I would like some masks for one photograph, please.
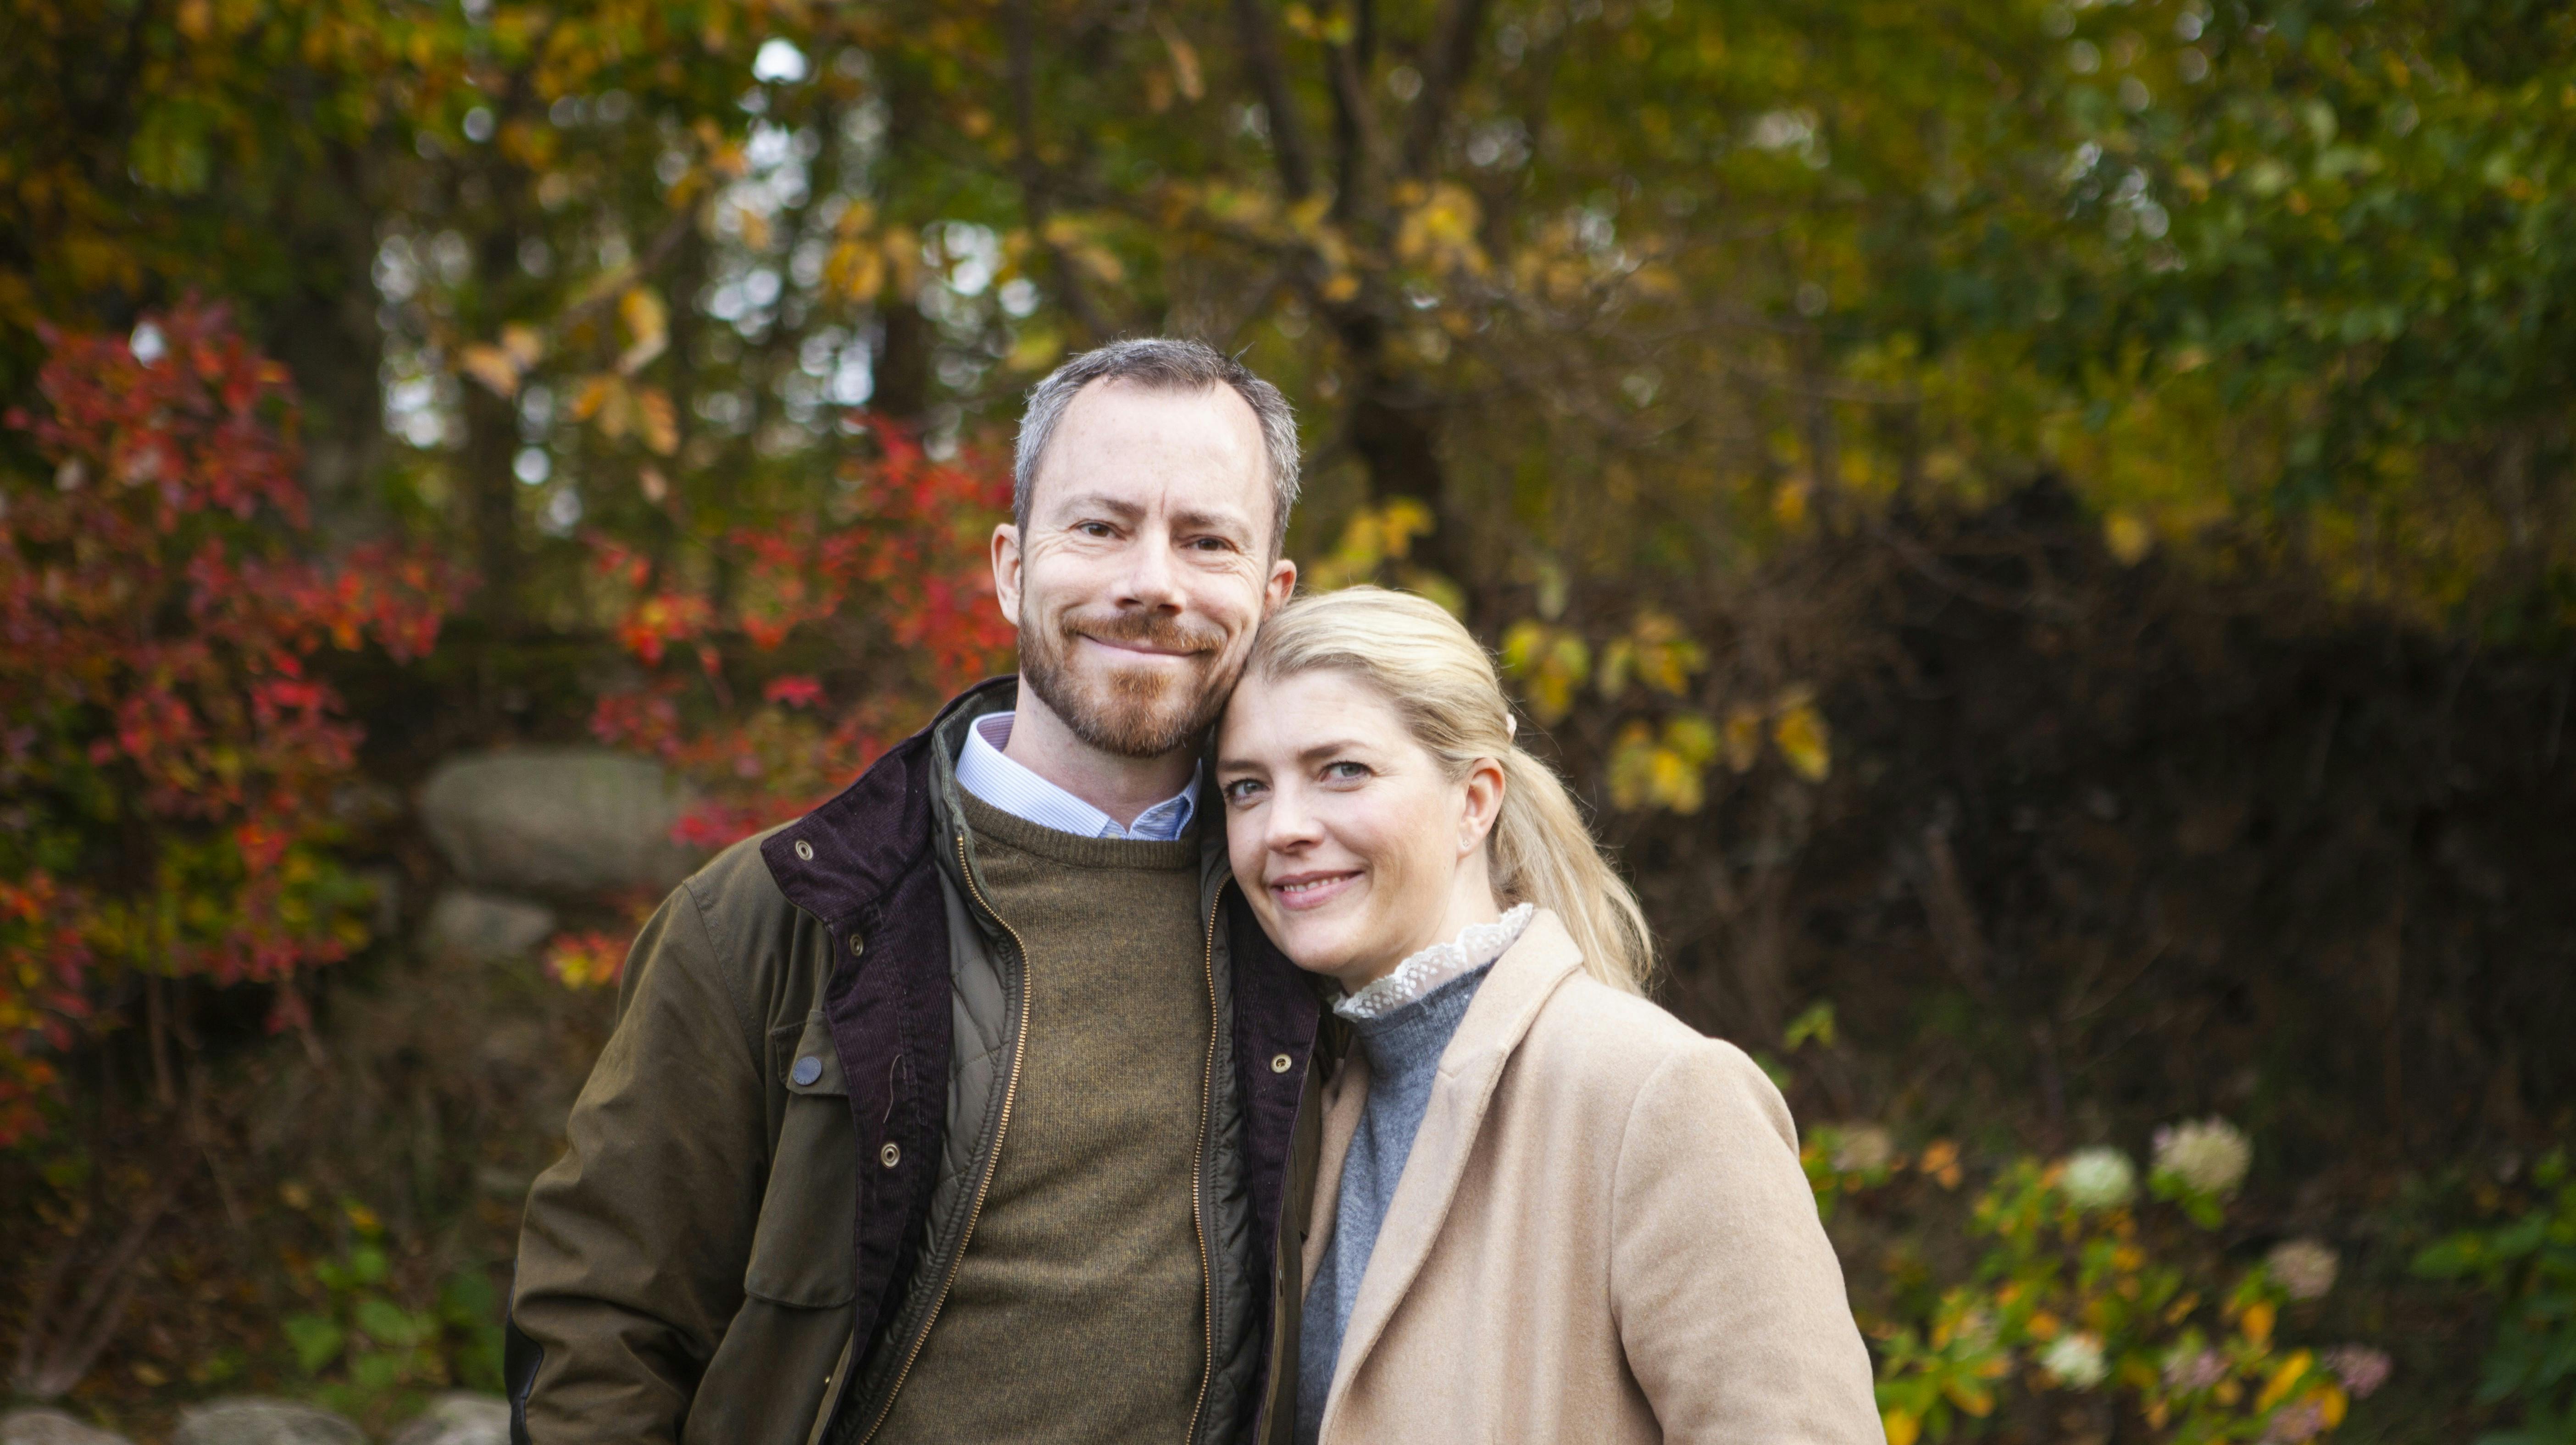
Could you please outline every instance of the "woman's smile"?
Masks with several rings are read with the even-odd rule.
[[[1291,874],[1269,880],[1267,886],[1282,908],[1298,911],[1318,908],[1344,895],[1360,882],[1362,875],[1358,870],[1344,871],[1308,871]]]

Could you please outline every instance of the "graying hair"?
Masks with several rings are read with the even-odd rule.
[[[1015,458],[1013,519],[1024,536],[1028,527],[1034,483],[1054,431],[1077,393],[1094,381],[1118,381],[1152,391],[1195,392],[1228,385],[1250,406],[1260,425],[1274,504],[1269,552],[1275,556],[1283,548],[1285,532],[1299,489],[1299,439],[1293,411],[1280,391],[1236,360],[1197,340],[1158,337],[1118,340],[1080,354],[1063,363],[1031,389],[1018,433]]]

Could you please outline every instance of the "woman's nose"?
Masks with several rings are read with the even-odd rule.
[[[1274,851],[1290,851],[1313,842],[1320,836],[1318,821],[1295,788],[1276,789],[1265,810],[1265,846]]]

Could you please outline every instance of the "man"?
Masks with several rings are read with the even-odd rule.
[[[672,894],[637,939],[620,995],[618,1024],[568,1122],[568,1152],[532,1188],[520,1248],[506,1363],[517,1442],[630,1442],[1225,1441],[1284,1432],[1293,1401],[1294,1275],[1316,1112],[1303,1103],[1319,1010],[1312,990],[1258,930],[1226,871],[1222,822],[1201,792],[1201,737],[1233,687],[1256,627],[1294,586],[1280,543],[1298,482],[1294,422],[1276,390],[1203,344],[1141,339],[1077,356],[1033,389],[1018,438],[1014,515],[989,544],[1000,604],[1019,626],[1022,677],[979,684],[812,815],[730,848]]]

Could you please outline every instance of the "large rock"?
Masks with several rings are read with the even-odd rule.
[[[125,1437],[97,1429],[60,1410],[45,1408],[27,1408],[0,1414],[0,1445],[132,1445]]]
[[[686,875],[697,860],[693,851],[670,842],[670,830],[692,801],[684,787],[651,761],[595,748],[532,748],[452,757],[434,772],[421,794],[421,813],[431,838],[456,872],[470,882],[519,890],[586,892],[644,887],[665,890]]]
[[[272,1399],[243,1397],[218,1400],[183,1409],[171,1438],[172,1445],[366,1445],[365,1437],[358,1427],[342,1416],[307,1405]]]
[[[451,1391],[437,1397],[426,1412],[413,1420],[394,1435],[389,1445],[509,1445],[510,1411],[506,1400],[500,1396]]]
[[[527,955],[555,931],[556,918],[553,910],[531,901],[464,888],[448,888],[434,902],[420,934],[421,953],[436,960],[472,963],[500,962]]]

